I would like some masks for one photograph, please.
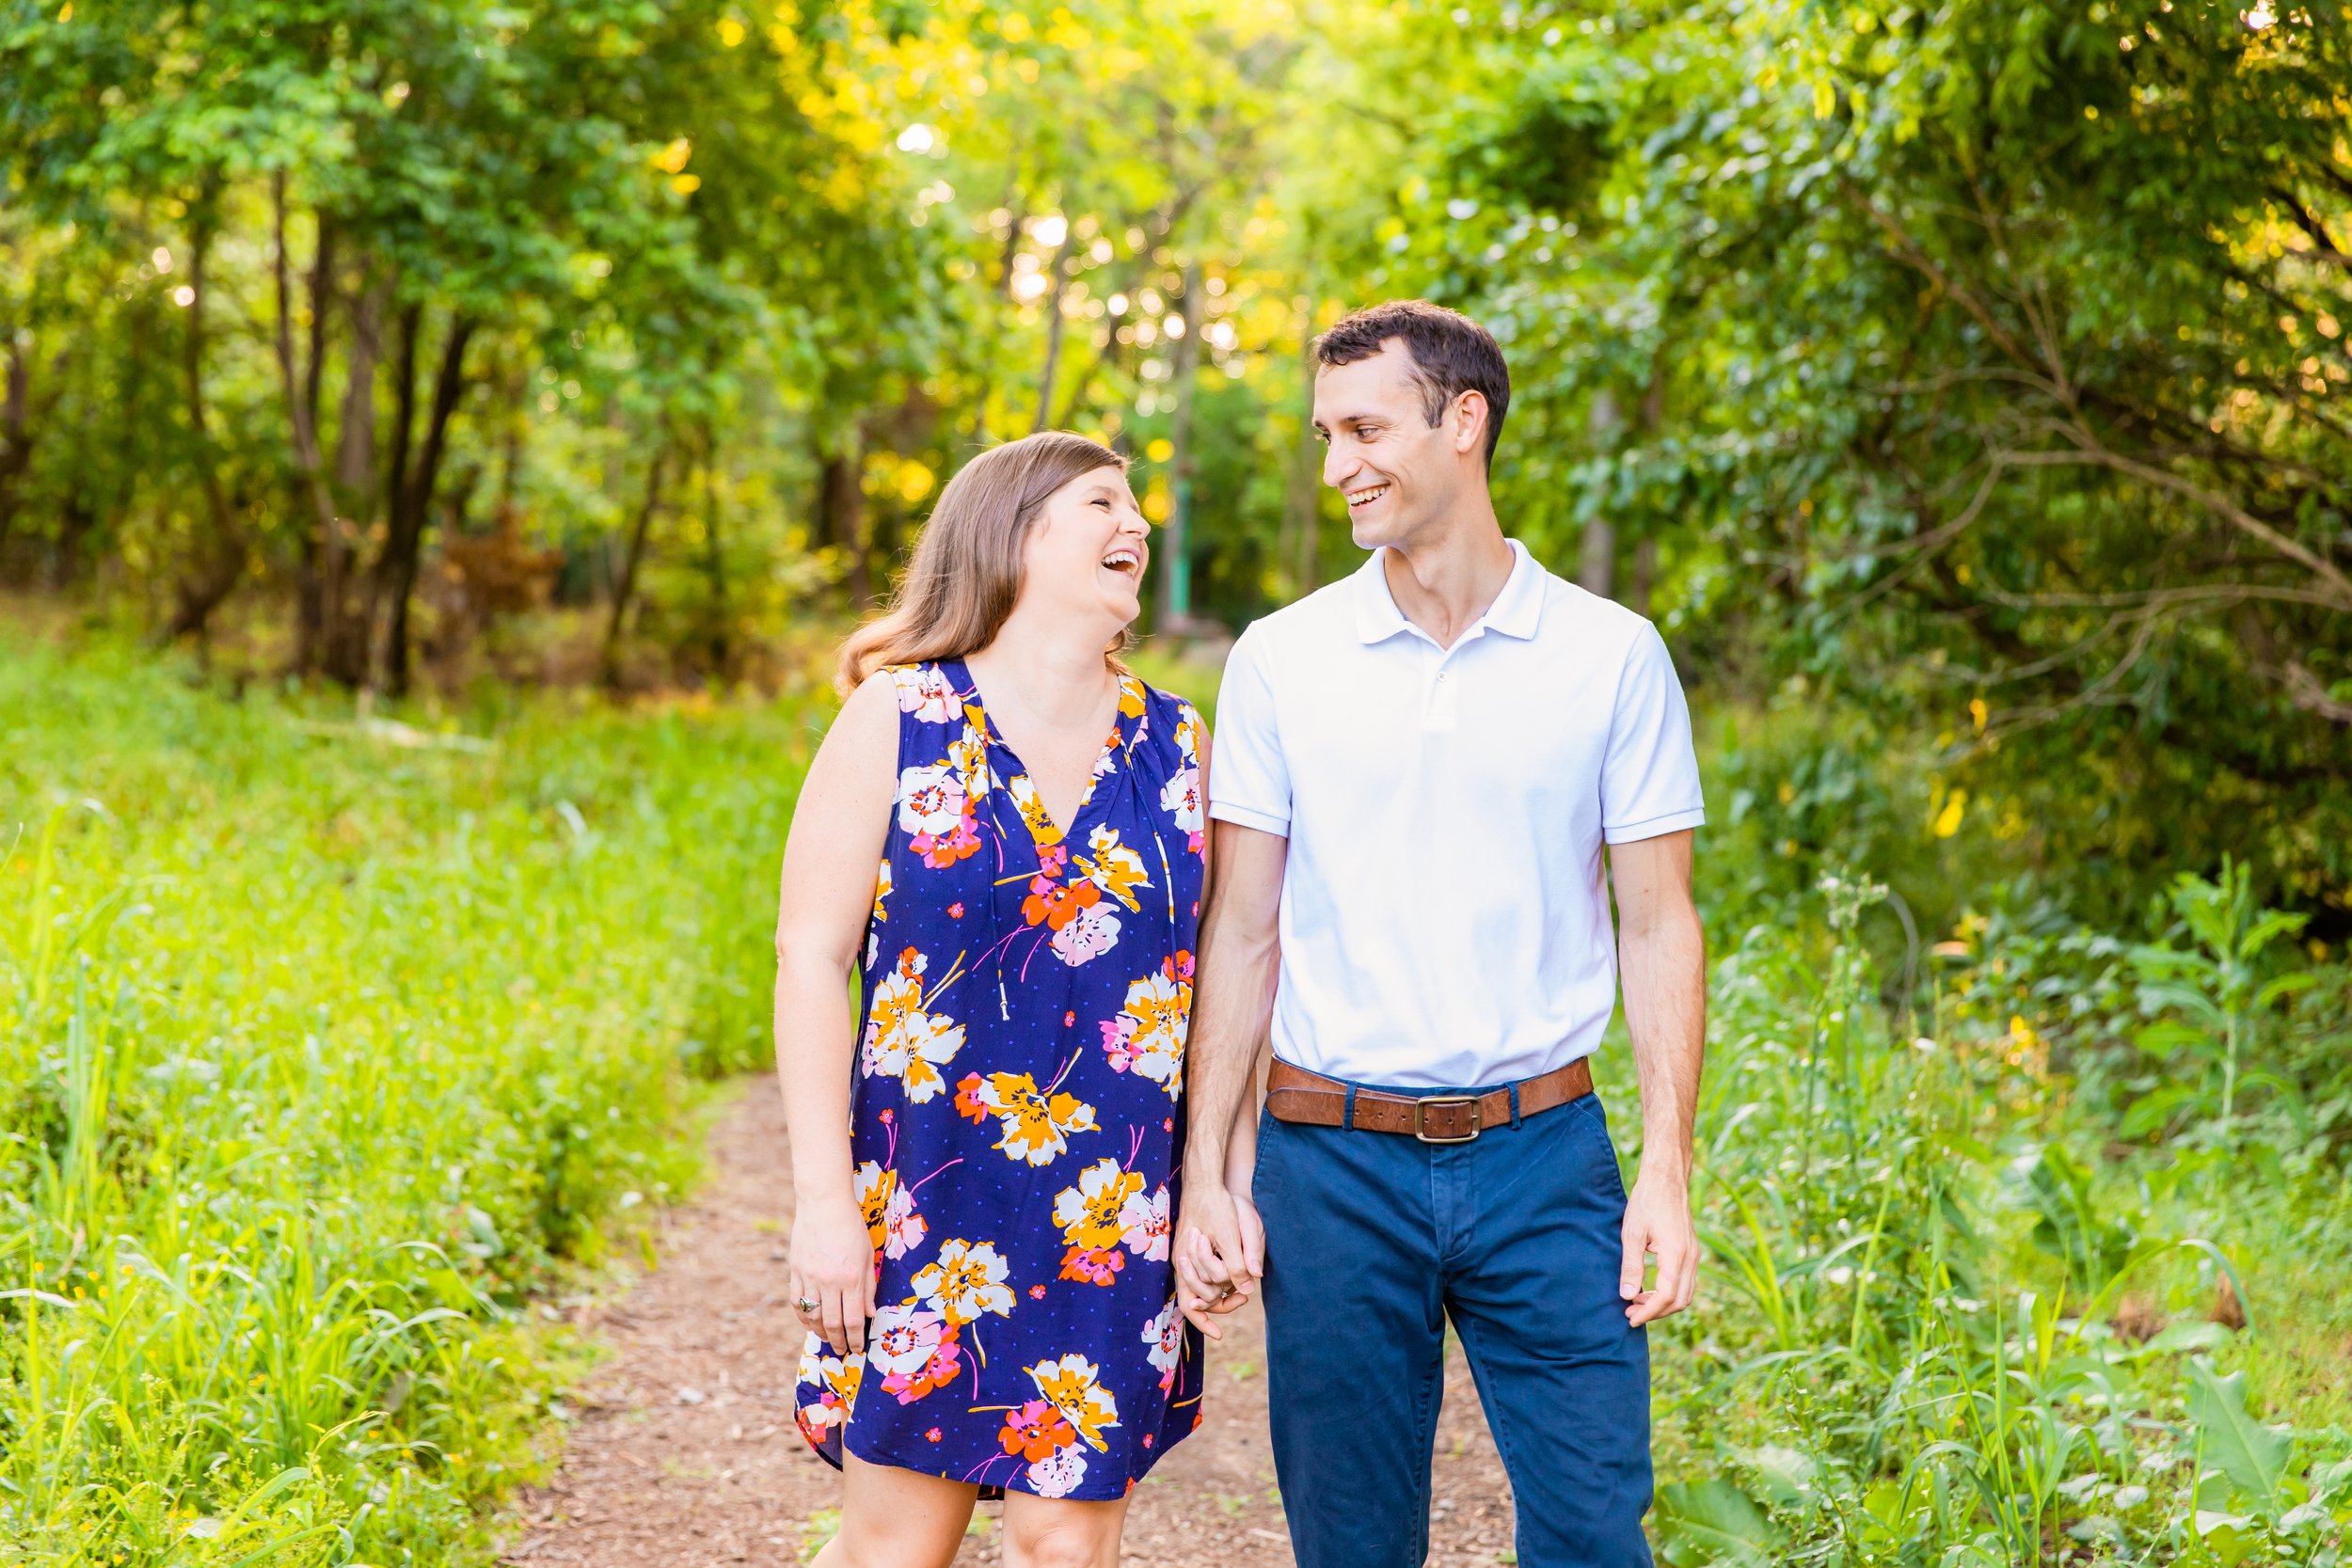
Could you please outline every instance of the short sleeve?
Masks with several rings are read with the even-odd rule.
[[[1655,626],[1644,622],[1621,670],[1601,780],[1603,835],[1609,844],[1629,843],[1700,826],[1704,821],[1703,799],[1686,700],[1670,656]]]
[[[1263,640],[1245,631],[1229,655],[1219,692],[1214,761],[1209,772],[1210,817],[1288,837],[1291,814],[1291,783],[1279,736],[1273,690],[1265,665]]]

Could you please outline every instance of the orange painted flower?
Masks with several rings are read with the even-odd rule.
[[[1035,1463],[1076,1443],[1077,1433],[1054,1402],[1041,1399],[1030,1401],[1008,1415],[1000,1437],[1005,1452]]]
[[[969,1073],[959,1082],[954,1102],[959,1115],[977,1123],[985,1121],[990,1114],[989,1106],[983,1101],[982,1095],[986,1085],[980,1073]]]
[[[1102,897],[1102,891],[1090,879],[1064,885],[1040,877],[1031,881],[1032,890],[1023,905],[1025,921],[1032,926],[1043,924],[1057,932]]]

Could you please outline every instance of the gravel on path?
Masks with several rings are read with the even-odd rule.
[[[806,1448],[792,1423],[792,1392],[803,1334],[786,1299],[785,1248],[791,1206],[783,1112],[771,1085],[755,1081],[714,1127],[707,1182],[691,1201],[660,1219],[660,1265],[622,1299],[592,1312],[587,1324],[613,1352],[575,1395],[580,1411],[557,1474],[517,1499],[514,1538],[499,1560],[515,1568],[783,1568],[803,1562],[838,1519],[839,1478]],[[1153,1568],[1286,1568],[1293,1563],[1269,1451],[1262,1325],[1254,1307],[1233,1316],[1224,1344],[1211,1346],[1204,1424],[1136,1487],[1120,1561]],[[1509,1491],[1463,1361],[1450,1346],[1446,1396],[1437,1441],[1429,1564],[1459,1568],[1512,1562]],[[956,1568],[1000,1564],[992,1504],[982,1504]]]

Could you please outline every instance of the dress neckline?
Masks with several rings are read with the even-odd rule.
[[[1104,778],[1117,770],[1117,759],[1124,755],[1132,767],[1131,745],[1145,706],[1143,683],[1123,670],[1116,677],[1119,697],[1110,728],[1095,758],[1087,784],[1067,825],[1055,820],[1025,763],[1003,736],[989,713],[977,680],[963,658],[940,661],[940,667],[962,701],[967,718],[980,733],[985,745],[1000,752],[1012,765],[1005,782],[1038,848],[1076,839],[1103,791],[1100,787]]]

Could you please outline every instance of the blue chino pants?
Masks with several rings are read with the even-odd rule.
[[[1286,1123],[1262,1115],[1253,1194],[1268,1233],[1264,1287],[1273,1451],[1299,1568],[1418,1568],[1427,1554],[1432,1455],[1442,1388],[1444,1326],[1450,1318],[1462,1343],[1515,1496],[1519,1568],[1646,1568],[1651,1560],[1641,1522],[1651,1499],[1645,1332],[1628,1325],[1617,1291],[1625,1191],[1598,1098],[1591,1095],[1454,1146],[1428,1146],[1409,1136]]]

